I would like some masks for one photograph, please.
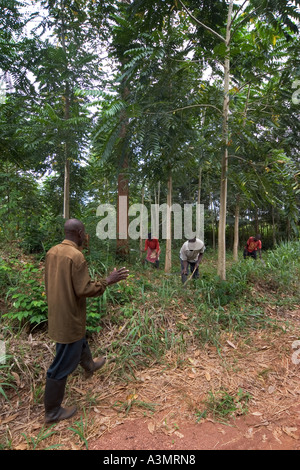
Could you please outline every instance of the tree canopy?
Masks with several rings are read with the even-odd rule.
[[[117,205],[120,194],[125,195],[130,203],[145,201],[148,205],[157,201],[170,203],[203,203],[205,207],[205,243],[214,247],[215,232],[218,232],[219,274],[225,280],[225,251],[255,230],[263,231],[267,244],[299,235],[299,34],[300,2],[284,0],[208,1],[180,0],[134,0],[105,2],[76,0],[2,0],[0,15],[0,44],[2,96],[0,104],[1,199],[0,212],[2,232],[8,237],[19,237],[25,233],[29,250],[47,245],[47,233],[61,218],[80,217],[87,220],[95,232],[97,205],[107,202]],[[128,255],[130,239],[122,243],[123,254]],[[19,207],[24,208],[24,218],[17,213]]]

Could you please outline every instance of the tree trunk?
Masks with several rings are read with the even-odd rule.
[[[120,120],[122,123],[120,134],[120,142],[118,150],[120,167],[121,167],[118,179],[118,191],[117,214],[117,237],[116,256],[123,260],[127,260],[129,253],[129,247],[128,228],[129,218],[128,214],[129,206],[129,182],[128,178],[129,156],[128,149],[126,141],[126,137],[128,125],[128,118],[125,111],[123,111],[120,116]],[[121,90],[122,97],[125,101],[129,95],[129,90],[126,83],[122,83]],[[120,220],[122,220],[122,227],[120,224]],[[121,200],[126,197],[126,200]],[[125,231],[125,225],[127,228]]]
[[[68,157],[68,146],[67,137],[65,137],[64,150],[64,189],[63,212],[63,219],[70,219],[70,161]],[[64,120],[70,119],[70,91],[68,82],[66,80],[65,89],[65,94],[63,98],[65,103],[64,112]],[[62,0],[60,5],[61,11],[61,22],[60,37],[65,57],[66,55],[65,32],[64,21],[64,4]]]
[[[117,215],[117,235],[116,256],[123,260],[127,260],[129,253],[128,223],[129,221],[128,213],[129,207],[129,182],[128,178],[129,154],[128,145],[126,141],[126,136],[128,128],[128,116],[126,115],[126,111],[121,111],[120,118],[121,125],[120,136],[120,141],[118,151],[120,171],[118,178],[118,192]],[[127,101],[130,94],[126,78],[123,78],[120,87],[120,93],[124,101]],[[121,69],[124,71],[128,59],[123,55],[119,58],[122,66]],[[120,196],[127,197],[127,203],[122,205],[121,202]],[[124,227],[120,227],[120,219],[122,219]],[[122,3],[129,3],[129,0],[121,0]],[[127,223],[127,230],[125,235],[125,226]],[[121,205],[122,207],[122,211],[120,211]],[[126,210],[126,214],[122,212]]]
[[[258,209],[259,208],[255,207],[255,234],[258,234],[259,232],[259,224]]]
[[[66,155],[64,170],[64,191],[63,212],[63,218],[67,220],[68,219],[70,218],[70,162],[67,156]]]
[[[172,177],[170,174],[168,182],[167,204],[168,209],[167,212],[167,219],[166,224],[167,231],[166,229],[167,235],[166,243],[165,264],[165,272],[168,273],[171,271],[172,264],[171,255],[171,231],[172,233],[171,226],[171,217],[172,195]]]
[[[234,234],[233,251],[233,257],[234,261],[238,261],[238,256],[239,236],[239,221],[240,203],[239,205],[240,199],[240,195],[238,194],[237,196],[235,212]]]
[[[273,243],[273,247],[275,247],[277,243],[276,240],[276,228],[275,221],[274,206],[272,206],[272,235]]]
[[[226,222],[227,200],[227,181],[228,159],[228,127],[229,105],[229,90],[230,68],[230,43],[231,21],[233,6],[233,0],[230,0],[228,12],[226,32],[226,54],[224,66],[224,92],[223,115],[223,139],[224,151],[222,156],[221,169],[220,207],[219,229],[218,234],[218,274],[222,280],[226,280]]]
[[[65,149],[64,148],[65,153],[64,176],[64,194],[63,211],[63,215],[64,219],[69,219],[70,217],[70,165],[70,161],[68,157],[68,146],[67,137],[64,145]],[[70,107],[69,88],[67,83],[66,85],[66,90],[64,99],[65,103],[64,118],[66,120],[70,119]]]
[[[201,191],[202,175],[202,169],[200,166],[199,171],[198,185],[198,189],[197,202],[199,206],[201,202]]]
[[[129,222],[129,218],[128,214],[129,208],[129,184],[127,174],[124,170],[128,168],[128,161],[126,157],[123,165],[123,169],[124,173],[120,173],[118,177],[118,190],[117,213],[117,234],[116,255],[118,258],[124,260],[128,258],[129,252],[128,228]]]
[[[240,203],[240,194],[237,195],[236,204],[235,217],[234,234],[233,253],[233,257],[234,261],[238,261],[238,257],[239,237],[239,225]],[[243,128],[245,128],[246,124],[246,120],[247,116],[248,106],[250,95],[251,86],[249,83],[246,102],[245,106],[243,124]]]
[[[210,200],[211,214],[211,218],[212,236],[212,242],[214,252],[216,250],[215,235],[215,211],[213,201],[212,194],[210,191]]]

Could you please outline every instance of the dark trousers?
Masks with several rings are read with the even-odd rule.
[[[73,343],[67,344],[56,343],[56,355],[54,359],[47,372],[47,377],[51,379],[58,380],[63,380],[76,369],[80,362],[83,355],[91,354],[88,343],[85,337],[80,340]]]
[[[249,256],[255,259],[257,259],[257,250],[250,252],[249,253],[246,247],[244,250],[244,259],[245,259]]]
[[[147,264],[151,265],[155,265],[156,268],[159,269],[159,260],[156,260],[155,263],[152,263],[147,260],[145,260]]]
[[[188,260],[188,266],[187,270],[188,272],[190,268],[190,271],[192,274],[195,268],[196,262],[189,262]],[[193,275],[193,279],[198,279],[199,277],[199,267],[198,267]],[[188,274],[187,272],[187,275],[183,274],[181,274],[182,281],[183,283],[187,280]],[[183,271],[184,267],[183,261],[180,258],[181,266],[181,272]]]

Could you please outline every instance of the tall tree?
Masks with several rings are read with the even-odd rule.
[[[54,146],[52,156],[54,160],[58,159],[64,166],[64,184],[63,215],[66,219],[70,217],[70,181],[74,163],[82,161],[87,151],[87,139],[91,124],[91,116],[87,109],[87,100],[77,96],[77,89],[88,88],[93,81],[99,82],[101,78],[101,72],[99,68],[97,37],[100,27],[96,28],[94,24],[98,12],[92,2],[84,2],[80,0],[43,0],[39,2],[35,1],[37,9],[39,4],[45,9],[46,14],[40,25],[46,27],[51,34],[50,38],[44,41],[39,54],[35,59],[33,74],[34,72],[44,115],[44,123],[52,133],[57,135],[58,147]]]

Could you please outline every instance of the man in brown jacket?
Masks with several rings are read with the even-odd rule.
[[[45,282],[48,307],[48,329],[50,338],[56,342],[56,355],[47,372],[44,400],[46,424],[71,417],[76,411],[76,407],[66,408],[61,407],[68,375],[76,369],[79,364],[84,368],[86,377],[90,377],[93,373],[104,365],[105,357],[94,361],[87,341],[85,337],[86,327],[86,297],[102,296],[107,286],[127,278],[129,272],[125,268],[115,269],[107,278],[100,281],[92,281],[89,275],[87,263],[81,251],[86,235],[83,223],[76,219],[69,219],[65,224],[65,238],[63,242],[51,248],[47,253],[45,267]]]

